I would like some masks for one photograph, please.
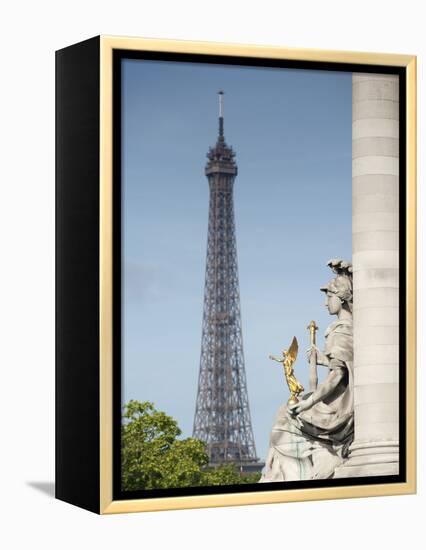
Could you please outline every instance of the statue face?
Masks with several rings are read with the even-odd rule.
[[[342,307],[342,303],[340,298],[335,294],[327,292],[325,304],[328,310],[331,315],[336,315],[341,311]]]

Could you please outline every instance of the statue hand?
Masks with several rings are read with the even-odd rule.
[[[288,406],[290,414],[295,415],[297,415],[306,410],[310,409],[313,405],[313,401],[311,397],[311,395],[309,398],[301,401],[293,405]]]
[[[315,345],[312,345],[307,351],[307,359],[309,363],[311,363],[311,359],[313,355],[315,356],[315,360],[316,364],[321,365],[327,366],[328,364],[328,360],[324,353]]]
[[[318,358],[321,353],[321,352],[317,346],[313,344],[311,347],[309,347],[306,353],[308,362],[310,363],[314,356],[316,359],[316,363],[318,360]]]

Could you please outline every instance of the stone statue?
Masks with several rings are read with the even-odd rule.
[[[320,290],[326,293],[326,306],[330,314],[337,316],[337,320],[328,327],[325,333],[325,348],[323,353],[313,344],[308,351],[308,360],[310,364],[325,366],[329,370],[326,379],[309,393],[303,395],[299,402],[281,406],[271,433],[269,450],[264,471],[260,482],[287,481],[315,479],[324,479],[332,477],[336,468],[341,465],[347,456],[348,449],[353,439],[353,344],[352,321],[352,265],[342,260],[331,260],[327,263],[337,276]]]

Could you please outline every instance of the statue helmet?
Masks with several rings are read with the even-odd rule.
[[[337,276],[331,280],[324,286],[319,289],[324,292],[329,292],[337,295],[340,299],[348,304],[352,311],[353,293],[352,268],[352,264],[347,261],[339,259],[330,259],[327,264]]]

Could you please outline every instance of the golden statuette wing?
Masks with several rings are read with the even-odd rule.
[[[298,342],[296,337],[293,337],[292,343],[291,344],[289,348],[286,353],[287,358],[286,361],[291,360],[292,365],[295,361],[297,357],[298,353]]]

